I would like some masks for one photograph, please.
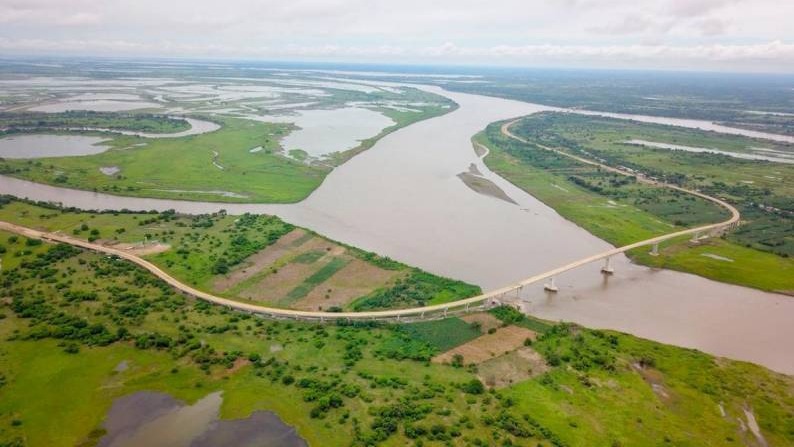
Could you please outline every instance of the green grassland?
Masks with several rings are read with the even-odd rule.
[[[78,128],[84,127],[134,131],[152,133],[171,133],[189,130],[190,126],[186,120],[173,118],[163,115],[135,113],[122,113],[83,111],[69,111],[62,113],[24,112],[6,112],[0,113],[0,124],[4,130],[0,130],[0,136],[19,132],[46,131],[51,129]]]
[[[257,410],[273,410],[311,444],[326,446],[404,445],[623,446],[673,445],[690,446],[751,446],[759,444],[741,426],[745,409],[752,410],[769,445],[794,446],[794,381],[750,364],[715,358],[695,351],[671,347],[611,332],[531,321],[504,307],[494,313],[507,324],[535,325],[544,332],[532,345],[551,367],[550,372],[500,390],[485,390],[476,380],[476,367],[456,367],[428,362],[439,351],[474,338],[478,329],[456,319],[401,326],[377,324],[333,325],[269,321],[187,299],[133,264],[65,246],[42,244],[31,254],[2,253],[3,267],[0,278],[0,380],[0,446],[53,446],[94,445],[102,434],[101,423],[114,398],[142,390],[164,391],[191,404],[212,391],[223,391],[222,418],[243,418]],[[115,370],[124,361],[128,369]],[[1,233],[0,242],[11,236]]]
[[[99,213],[60,208],[42,204],[38,205],[0,196],[0,220],[47,231],[63,233],[92,241],[133,244],[168,244],[168,250],[144,256],[182,282],[202,290],[245,302],[253,302],[234,294],[235,289],[222,293],[213,289],[215,280],[246,260],[250,256],[267,247],[295,228],[274,216],[245,214],[241,216],[233,216],[222,213],[192,216],[182,215],[171,212],[156,213],[111,212]],[[381,309],[418,306],[454,301],[482,293],[479,287],[459,281],[434,275],[378,255],[352,247],[344,246],[348,255],[384,269],[405,272],[400,280],[360,298],[353,305],[353,309]],[[342,258],[335,258],[289,294],[289,299],[278,305],[287,307],[344,267]],[[290,262],[306,263],[306,259],[294,259]],[[5,249],[12,251],[21,249],[17,245]],[[316,234],[307,232],[310,237]]]
[[[0,172],[34,181],[68,187],[125,195],[192,200],[266,202],[283,203],[296,202],[304,198],[322,182],[330,169],[305,164],[286,157],[279,153],[279,138],[289,132],[291,126],[283,124],[260,123],[247,120],[226,118],[222,120],[222,128],[214,132],[180,138],[157,139],[122,136],[111,140],[111,149],[101,154],[77,157],[46,158],[33,160],[6,160],[0,164]],[[112,176],[105,175],[98,169],[110,166],[120,167],[120,172]],[[200,191],[220,191],[236,194],[232,196]],[[248,151],[260,145],[266,149],[255,153]],[[213,161],[224,168],[216,167]]]
[[[743,217],[742,227],[724,239],[712,240],[692,248],[686,240],[663,244],[661,257],[647,256],[647,249],[639,249],[628,254],[643,264],[694,273],[713,279],[771,291],[788,293],[794,290],[794,263],[788,253],[794,248],[794,222],[784,214],[789,210],[794,174],[790,165],[740,160],[723,156],[654,149],[625,144],[630,138],[686,145],[699,145],[734,151],[750,144],[759,145],[753,140],[723,136],[707,132],[599,118],[560,114],[539,114],[523,119],[510,129],[515,133],[537,143],[570,151],[576,155],[605,160],[609,164],[637,170],[658,178],[727,199],[739,207]],[[530,144],[524,144],[501,135],[498,124],[492,124],[474,139],[491,150],[485,161],[490,168],[597,236],[619,246],[686,227],[727,219],[727,213],[713,204],[684,194],[639,184],[632,178],[608,173]],[[757,206],[762,202],[779,208],[779,212],[766,212]]]

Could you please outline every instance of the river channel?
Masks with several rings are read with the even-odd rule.
[[[337,240],[382,254],[430,271],[475,283],[489,290],[608,249],[610,245],[560,216],[552,209],[489,171],[474,152],[469,138],[492,122],[554,108],[490,97],[458,93],[431,88],[461,105],[455,112],[408,126],[381,139],[374,147],[337,168],[309,198],[295,205],[224,204],[121,197],[84,191],[68,190],[0,176],[0,192],[89,209],[173,209],[194,214],[224,209],[234,214],[246,212],[277,214],[292,223],[309,228]],[[615,329],[651,339],[756,363],[794,375],[794,350],[789,347],[794,335],[794,298],[720,283],[692,275],[637,266],[622,256],[612,260],[617,273],[609,278],[599,274],[600,264],[593,264],[557,277],[558,294],[545,293],[540,285],[525,291],[521,298],[526,312],[543,318],[576,322],[590,327]],[[457,175],[468,170],[472,162],[483,175],[501,187],[514,203],[473,192]],[[708,128],[709,123],[695,122],[687,127]],[[686,125],[690,120],[669,120],[671,124]],[[743,133],[741,129],[729,129],[730,133]]]

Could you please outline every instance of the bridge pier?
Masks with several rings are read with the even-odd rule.
[[[648,253],[652,256],[658,256],[659,254],[659,245],[660,244],[656,243],[652,245],[652,249],[650,253]]]
[[[551,276],[548,283],[544,284],[544,288],[546,291],[555,293],[559,291],[555,283],[555,279],[554,276]]]
[[[614,270],[612,266],[611,265],[611,256],[609,256],[605,258],[605,263],[603,267],[601,269],[601,273],[606,275],[610,275],[614,274]]]
[[[699,243],[699,239],[701,238],[701,233],[699,232],[695,232],[690,240],[690,243]]]

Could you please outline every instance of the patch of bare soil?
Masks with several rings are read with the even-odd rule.
[[[549,370],[549,368],[542,356],[530,347],[522,347],[514,351],[506,354],[486,361],[478,365],[478,371],[477,376],[485,385],[491,388],[503,388],[540,375]]]
[[[653,392],[659,397],[661,401],[669,403],[673,398],[672,392],[664,385],[664,378],[662,373],[655,369],[644,366],[638,363],[632,364],[632,368],[639,373],[645,382],[649,384]]]
[[[527,338],[534,340],[536,337],[536,333],[528,329],[515,326],[510,326],[497,329],[493,334],[486,334],[434,357],[432,361],[438,363],[451,362],[456,353],[462,355],[464,364],[479,364],[485,361],[509,352],[523,346],[524,342]]]
[[[352,259],[349,263],[330,278],[316,287],[305,297],[294,303],[291,307],[300,310],[320,310],[327,309],[333,306],[344,307],[356,299],[394,282],[402,273],[398,271],[386,270],[358,259]]]
[[[474,143],[473,146],[475,152],[477,156],[481,158],[489,152],[489,151],[486,147],[479,143]]]
[[[491,314],[486,312],[482,312],[478,313],[475,313],[463,316],[461,319],[470,324],[479,323],[482,332],[487,333],[490,329],[494,328],[498,328],[502,326],[502,321],[495,317]]]
[[[743,411],[746,419],[746,426],[755,438],[759,446],[764,447],[768,447],[768,443],[762,433],[753,410],[745,404],[743,407]]]
[[[242,368],[252,363],[246,358],[241,357],[235,360],[231,368],[219,370],[214,374],[215,378],[229,377]]]
[[[117,244],[107,245],[117,249],[122,250],[138,256],[143,256],[160,253],[168,250],[172,247],[168,244],[158,243],[147,244],[133,243],[119,243]]]

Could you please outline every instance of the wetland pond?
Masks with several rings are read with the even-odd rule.
[[[90,155],[104,152],[109,148],[101,144],[110,138],[103,137],[79,135],[58,135],[36,134],[19,134],[0,138],[0,158],[18,159]]]
[[[222,398],[221,392],[211,393],[190,406],[164,393],[141,391],[133,394],[117,398],[109,411],[103,426],[106,433],[99,441],[98,447],[213,447],[217,446],[266,447],[302,447],[307,445],[294,429],[284,423],[273,412],[257,411],[246,419],[220,420],[219,415]]]
[[[305,151],[309,156],[318,157],[335,152],[339,152],[354,148],[363,140],[379,134],[382,130],[395,124],[390,118],[378,112],[363,108],[353,107],[326,110],[322,109],[314,109],[297,111],[294,115],[281,115],[250,117],[259,121],[293,123],[300,128],[283,138],[282,145],[286,151],[299,149]]]
[[[98,154],[106,151],[108,147],[102,144],[112,139],[112,135],[105,137],[74,134],[23,134],[19,133],[0,138],[0,158],[16,159],[78,156]],[[137,136],[147,138],[175,138],[211,132],[220,129],[220,125],[213,122],[189,118],[184,118],[192,128],[187,130],[173,133],[148,133],[98,128],[67,128],[62,131],[79,131],[106,132],[114,134]]]

